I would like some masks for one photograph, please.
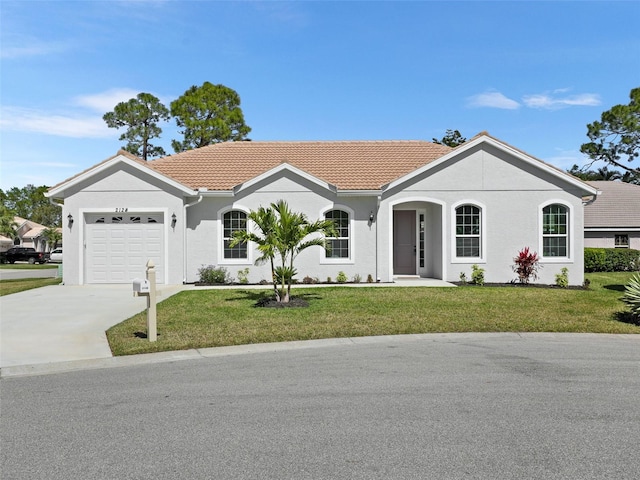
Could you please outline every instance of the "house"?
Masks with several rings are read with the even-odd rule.
[[[46,252],[52,249],[53,245],[49,246],[48,241],[43,234],[48,227],[21,217],[15,216],[14,221],[17,226],[15,239],[13,239],[0,235],[0,251],[5,251],[13,246],[30,247],[40,252]],[[58,229],[62,234],[62,229]]]
[[[584,246],[598,248],[628,248],[640,250],[640,185],[636,185],[617,181],[589,181],[590,185],[598,189],[601,193],[596,201],[585,204]]]
[[[424,141],[242,142],[213,144],[146,163],[124,151],[51,188],[46,195],[63,207],[65,284],[126,283],[144,275],[147,258],[155,261],[158,281],[169,284],[198,281],[198,269],[205,265],[225,266],[233,277],[241,269],[249,268],[250,283],[270,278],[269,266],[254,266],[258,253],[252,244],[229,248],[229,240],[237,229],[252,228],[246,214],[281,198],[311,219],[330,218],[337,222],[338,236],[330,239],[330,252],[317,247],[304,250],[295,261],[299,277],[336,278],[338,272],[391,283],[399,275],[458,281],[462,272],[469,278],[474,263],[485,270],[486,282],[507,282],[514,279],[513,260],[519,250],[527,246],[541,254],[541,283],[553,283],[561,268],[568,267],[570,284],[583,283],[583,197],[595,197],[597,189],[483,132],[455,149]]]

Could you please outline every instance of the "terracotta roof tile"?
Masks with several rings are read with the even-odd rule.
[[[147,166],[193,189],[204,188],[211,190],[229,190],[283,163],[287,163],[343,190],[373,190],[441,157],[451,151],[450,147],[423,141],[349,141],[327,142],[311,141],[307,142],[229,142],[216,144],[147,162]]]

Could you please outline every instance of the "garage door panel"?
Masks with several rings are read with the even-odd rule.
[[[164,227],[162,214],[129,215],[125,217],[114,217],[94,214],[87,215],[86,232],[85,267],[87,283],[129,283],[135,278],[141,278],[145,276],[147,260],[152,259],[156,266],[157,278],[158,283],[162,283],[164,276]]]

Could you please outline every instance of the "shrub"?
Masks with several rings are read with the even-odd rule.
[[[198,270],[199,280],[201,283],[210,284],[228,284],[232,282],[232,279],[226,268],[222,267],[217,267],[213,265],[203,266]]]
[[[461,284],[466,285],[468,280],[467,279],[466,274],[463,272],[461,272],[459,276],[459,277]]]
[[[473,283],[480,286],[483,286],[485,282],[484,273],[484,269],[483,269],[477,266],[479,265],[474,264],[473,266],[472,264],[472,269],[471,278]]]
[[[359,274],[356,273],[353,277],[352,280],[353,283],[359,283],[361,282],[362,278]]]
[[[584,248],[584,262],[585,272],[606,272],[629,271],[640,271],[640,250],[621,248]]]
[[[317,277],[315,277],[305,276],[302,281],[303,284],[317,284],[319,281]]]
[[[530,252],[529,246],[522,249],[514,259],[515,265],[511,267],[518,275],[518,279],[521,283],[528,284],[531,279],[536,280],[538,277],[538,270],[540,267],[538,254],[535,252]]]
[[[373,278],[371,274],[368,274],[367,279],[367,283],[374,283],[374,282]]]
[[[564,267],[561,269],[561,273],[555,275],[555,280],[556,286],[557,286],[561,288],[567,288],[569,284],[568,272],[568,268]]]
[[[343,271],[340,271],[337,276],[335,280],[339,283],[345,283],[348,281],[348,277],[346,275]]]
[[[632,313],[636,318],[640,318],[640,273],[637,273],[630,279],[628,284],[625,287],[625,293],[622,300],[626,305],[630,307]]]
[[[249,267],[241,270],[238,270],[237,274],[238,276],[238,282],[241,284],[248,284]]]
[[[328,275],[326,282],[326,283],[330,283],[328,284],[332,283],[332,278],[329,276]]]
[[[292,284],[297,282],[294,278],[297,273],[296,268],[279,266],[274,269],[275,278],[276,280],[276,284],[282,284],[283,282],[286,284]]]

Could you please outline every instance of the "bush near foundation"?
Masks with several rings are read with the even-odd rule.
[[[640,250],[621,248],[584,248],[584,266],[585,272],[613,272],[640,271]]]

